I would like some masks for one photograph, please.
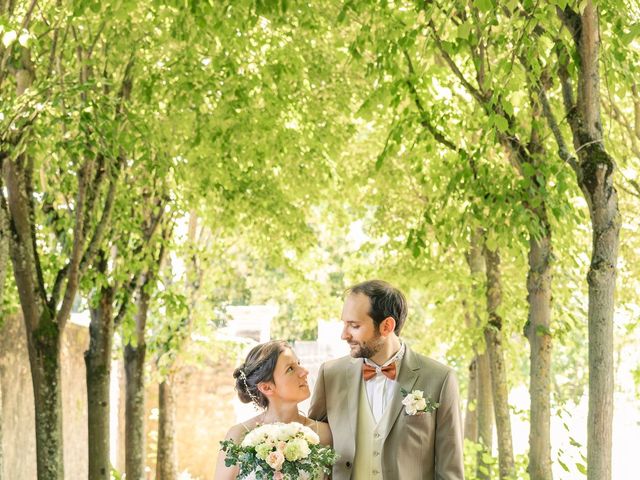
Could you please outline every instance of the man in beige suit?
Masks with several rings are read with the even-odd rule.
[[[384,281],[374,280],[361,283],[349,289],[342,312],[343,329],[342,338],[350,345],[350,356],[326,362],[320,367],[308,417],[329,422],[333,437],[333,445],[340,457],[333,469],[333,480],[383,479],[388,480],[464,480],[463,441],[457,380],[452,369],[412,351],[398,336],[407,315],[407,304],[404,295],[397,289]],[[414,392],[418,397],[405,397]],[[421,393],[424,401],[419,400]]]

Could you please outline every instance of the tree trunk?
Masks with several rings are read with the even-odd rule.
[[[165,379],[159,384],[159,421],[158,442],[156,472],[156,480],[177,480],[177,457],[175,437],[175,403],[173,391],[173,376],[167,375]]]
[[[146,353],[145,332],[146,320],[148,312],[150,296],[147,287],[151,276],[143,273],[143,278],[138,287],[137,311],[135,316],[136,330],[136,345],[129,343],[125,346],[124,354],[126,385],[125,424],[125,468],[127,480],[145,480],[145,403],[144,380],[144,365]]]
[[[530,93],[532,112],[532,124],[530,141],[527,150],[531,155],[525,158],[521,157],[521,163],[528,163],[535,173],[531,178],[532,190],[526,205],[537,220],[536,229],[529,232],[529,242],[527,286],[529,310],[524,330],[530,345],[530,413],[529,462],[528,469],[530,480],[552,480],[550,426],[551,404],[551,377],[552,343],[551,330],[552,272],[551,267],[552,249],[551,228],[547,217],[546,193],[539,178],[544,178],[544,173],[540,168],[541,162],[548,157],[544,148],[539,132],[541,105],[532,89]]]
[[[0,314],[4,300],[4,290],[6,277],[8,268],[9,246],[9,230],[5,210],[6,206],[0,206]],[[3,183],[0,178],[0,189],[3,188]],[[3,323],[0,319],[0,325]]]
[[[38,480],[64,480],[63,444],[60,357],[60,334],[57,323],[52,320],[54,313],[46,309],[44,314],[36,331],[30,334],[29,347],[29,355],[34,393],[37,464]]]
[[[125,466],[126,478],[130,480],[145,480],[145,413],[144,374],[144,362],[146,351],[144,344],[139,343],[136,347],[128,343],[125,347],[124,352],[126,391],[125,416]]]
[[[611,480],[612,423],[613,413],[613,317],[615,301],[614,295],[621,220],[614,181],[615,163],[604,147],[600,109],[599,66],[599,26],[598,11],[592,0],[587,0],[582,14],[575,12],[568,6],[563,10],[558,10],[560,18],[572,34],[578,58],[577,65],[578,77],[577,100],[573,103],[573,95],[568,66],[570,55],[561,56],[558,72],[562,82],[564,103],[572,133],[574,146],[578,161],[572,160],[579,184],[588,204],[592,226],[592,250],[590,267],[587,277],[589,297],[588,305],[589,357],[589,399],[587,443],[588,480]]]
[[[611,480],[612,419],[613,415],[613,323],[615,283],[620,221],[616,195],[606,196],[613,190],[612,179],[605,180],[603,174],[599,181],[603,180],[594,194],[595,207],[592,213],[593,239],[592,259],[587,278],[589,287],[588,325],[589,331],[589,399],[588,422],[588,480]],[[595,176],[601,176],[598,171]]]
[[[0,480],[3,480],[4,476],[4,469],[3,450],[2,446],[3,444],[3,425],[4,421],[3,402],[3,396],[2,383],[0,380]]]
[[[486,246],[483,251],[486,264],[487,288],[487,308],[490,320],[484,330],[485,340],[489,357],[494,408],[498,441],[499,467],[500,479],[514,478],[515,470],[508,399],[508,385],[502,345],[502,320],[498,312],[502,297],[499,252],[491,252]]]
[[[474,348],[475,353],[476,405],[475,415],[477,423],[477,441],[483,448],[477,453],[476,468],[476,474],[479,479],[486,480],[491,479],[491,466],[484,459],[486,454],[491,455],[493,442],[493,424],[494,420],[491,387],[491,375],[488,355],[483,345],[484,353],[478,353],[478,348]],[[482,291],[485,284],[484,280],[485,262],[482,250],[482,229],[475,229],[471,235],[470,248],[467,257],[467,261],[473,281],[473,287],[474,293]],[[478,302],[474,302],[473,311],[476,325],[479,327],[481,323],[480,306]]]
[[[550,419],[551,409],[550,401],[551,387],[551,365],[552,339],[550,333],[551,301],[551,241],[549,227],[544,225],[545,235],[536,240],[533,236],[530,237],[529,268],[527,283],[529,310],[528,324],[525,331],[530,344],[530,432],[529,441],[530,445],[528,470],[531,480],[548,480],[552,479],[551,460]]]
[[[25,168],[27,159],[21,154],[14,160],[6,159],[3,163],[3,175],[7,193],[7,197],[5,214],[9,213],[10,251],[15,280],[20,300],[25,327],[34,396],[37,469],[39,480],[64,480],[64,475],[60,368],[60,339],[62,330],[55,320],[56,311],[47,304],[43,286],[42,276],[37,265],[37,257],[32,235],[31,212]]]
[[[91,308],[90,339],[89,349],[85,353],[88,409],[88,463],[89,479],[94,480],[104,479],[109,480],[111,467],[110,458],[110,392],[112,347],[114,326],[113,321],[113,303],[114,291],[112,287],[108,286],[101,289],[99,304],[97,308]]]
[[[613,413],[613,328],[614,298],[620,223],[621,223],[613,177],[615,166],[612,159],[605,150],[602,140],[602,127],[600,114],[599,67],[599,38],[598,15],[596,6],[589,0],[582,15],[582,25],[578,47],[581,60],[577,104],[580,120],[573,142],[580,160],[580,185],[588,203],[592,225],[592,258],[587,278],[589,289],[588,323],[589,335],[589,397],[587,451],[589,480],[611,480],[612,423]]]
[[[48,300],[36,245],[35,213],[33,207],[32,181],[33,165],[32,159],[23,154],[5,156],[2,160],[2,173],[4,189],[0,194],[2,216],[9,233],[9,251],[24,320],[34,397],[37,476],[39,480],[64,480],[60,355],[61,336],[68,316],[56,311],[56,302]],[[20,67],[15,71],[16,89],[19,98],[33,84],[34,72],[28,49],[20,49]],[[2,149],[4,154],[13,149],[29,132],[19,129]],[[74,283],[65,293],[70,296],[75,295]]]
[[[487,352],[477,355],[477,374],[478,394],[477,407],[478,429],[478,441],[484,448],[478,453],[477,468],[477,477],[480,479],[491,479],[490,465],[483,461],[483,453],[491,454],[493,446],[494,409],[492,391],[492,383],[489,356]]]
[[[464,438],[473,442],[478,443],[477,403],[477,392],[478,388],[477,381],[477,354],[472,360],[469,366],[469,372],[468,393],[466,407],[464,431]]]

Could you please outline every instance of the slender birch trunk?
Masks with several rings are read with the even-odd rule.
[[[174,379],[172,375],[167,375],[158,387],[159,395],[159,420],[158,443],[156,470],[156,480],[177,480],[177,459],[175,421],[175,401],[173,389]]]
[[[111,467],[110,458],[110,403],[111,359],[114,328],[113,315],[113,303],[115,292],[111,286],[107,285],[101,288],[99,304],[96,308],[91,308],[90,339],[89,349],[85,353],[88,408],[88,456],[89,480],[109,479]],[[106,272],[106,260],[103,255],[99,267],[101,271]]]
[[[483,352],[479,354],[477,347],[474,359],[475,367],[476,393],[476,401],[477,441],[483,448],[477,453],[476,468],[476,476],[480,479],[485,480],[491,479],[491,465],[484,461],[486,454],[491,455],[493,442],[493,425],[494,421],[492,392],[491,391],[491,376],[489,360],[486,345],[482,347]],[[472,232],[469,252],[467,256],[467,260],[473,280],[473,286],[474,292],[480,292],[484,288],[485,282],[483,278],[485,270],[485,261],[482,250],[482,229],[477,229]],[[473,307],[476,326],[480,326],[481,318],[479,311],[480,306],[476,301]]]
[[[4,468],[3,447],[2,449],[3,441],[3,425],[4,421],[3,402],[3,391],[2,382],[0,382],[0,480],[4,480]]]
[[[501,275],[500,270],[500,257],[497,251],[493,252],[485,247],[483,251],[486,264],[487,288],[487,308],[489,316],[489,321],[484,331],[485,340],[490,363],[492,390],[498,442],[499,464],[500,479],[509,479],[514,478],[515,470],[510,417],[508,399],[508,385],[502,345],[502,319],[498,312],[502,299]]]
[[[146,353],[145,330],[150,298],[147,286],[150,278],[148,274],[144,274],[144,278],[140,283],[138,294],[137,309],[135,317],[136,329],[136,344],[126,343],[124,350],[124,357],[126,385],[125,420],[125,463],[126,479],[131,480],[145,480],[145,402],[144,379],[144,366]]]
[[[524,330],[530,344],[530,445],[528,470],[531,480],[552,480],[551,459],[550,419],[551,411],[550,399],[551,391],[551,369],[552,341],[550,329],[551,323],[551,283],[552,279],[551,266],[552,249],[550,225],[547,218],[544,197],[539,200],[539,207],[532,209],[532,213],[537,217],[540,231],[538,235],[530,234],[528,259],[529,265],[527,284],[529,311],[528,320]],[[542,153],[536,129],[532,129],[532,139],[529,150],[535,153]],[[538,110],[534,104],[534,117]],[[534,177],[533,184],[538,187],[537,181]],[[533,168],[537,168],[534,161]]]
[[[4,290],[9,260],[9,236],[10,232],[6,214],[5,211],[7,206],[0,206],[0,309],[2,305],[4,297]],[[3,184],[1,172],[0,173],[0,189],[3,189]]]
[[[552,244],[551,227],[547,216],[546,193],[539,179],[544,176],[544,172],[540,171],[541,162],[548,157],[541,141],[539,130],[541,110],[534,91],[531,91],[532,123],[530,140],[527,150],[530,155],[520,161],[527,162],[536,174],[531,176],[531,194],[527,201],[527,206],[537,220],[536,230],[529,233],[529,242],[527,286],[529,310],[524,332],[530,344],[530,411],[529,462],[528,469],[530,480],[552,480],[550,420],[551,412],[551,377],[552,355],[551,319],[552,295]]]
[[[482,458],[483,453],[491,454],[493,445],[494,408],[493,401],[491,371],[490,367],[489,354],[486,352],[478,355],[477,360],[477,372],[478,394],[477,408],[478,428],[478,442],[484,447],[478,454],[476,474],[479,479],[491,479],[491,468]]]
[[[530,238],[529,271],[527,282],[529,309],[529,319],[526,332],[530,345],[530,388],[531,406],[530,410],[529,463],[528,469],[531,480],[548,480],[552,479],[551,457],[550,417],[551,413],[550,397],[551,389],[551,364],[552,342],[550,331],[551,299],[551,262],[550,233],[539,239]]]
[[[574,11],[567,5],[564,10],[558,9],[558,15],[573,37],[575,52],[579,60],[576,64],[578,75],[577,95],[575,101],[568,65],[572,57],[568,52],[560,50],[558,71],[562,84],[563,98],[577,159],[570,156],[559,131],[554,129],[560,152],[575,169],[579,185],[588,204],[592,228],[592,250],[590,267],[587,276],[588,292],[589,370],[589,401],[587,439],[588,480],[611,480],[612,423],[613,413],[613,319],[615,300],[614,296],[621,221],[616,190],[614,184],[615,162],[606,150],[603,139],[600,109],[601,104],[599,78],[599,20],[597,7],[592,0],[587,0],[582,14]]]
[[[475,355],[469,365],[469,375],[468,390],[466,406],[464,430],[464,438],[475,443],[479,442],[478,441],[477,401],[477,392],[478,388],[477,381],[477,355]]]

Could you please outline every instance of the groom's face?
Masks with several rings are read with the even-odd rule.
[[[384,340],[369,314],[370,308],[370,298],[363,294],[360,293],[347,295],[342,313],[343,328],[341,338],[349,344],[351,356],[355,358],[371,358],[383,347]]]

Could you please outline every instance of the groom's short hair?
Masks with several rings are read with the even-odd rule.
[[[369,315],[373,320],[377,328],[383,320],[388,317],[394,318],[396,325],[394,331],[398,335],[400,332],[407,316],[408,308],[406,298],[402,292],[387,282],[380,280],[369,280],[350,287],[346,292],[348,294],[365,294],[370,300],[370,306]]]

